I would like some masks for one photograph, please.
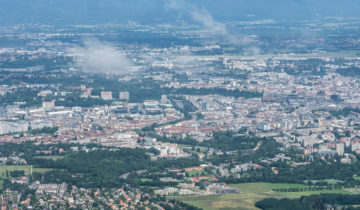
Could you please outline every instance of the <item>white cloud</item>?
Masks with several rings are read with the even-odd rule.
[[[257,40],[256,36],[252,36],[240,34],[231,33],[228,29],[226,24],[218,21],[214,19],[212,15],[204,8],[200,8],[193,4],[188,1],[180,0],[171,0],[166,3],[165,8],[169,10],[175,10],[179,12],[182,16],[186,16],[190,18],[194,21],[202,25],[203,28],[212,36],[220,36],[229,42],[235,45],[253,45]]]
[[[202,9],[200,10],[191,12],[191,16],[193,20],[203,25],[205,29],[210,31],[210,32],[222,35],[228,35],[228,32],[226,28],[226,25],[217,21],[215,21],[211,15],[207,10]]]
[[[113,46],[109,43],[100,41],[95,39],[88,39],[83,42],[83,46],[78,46],[70,48],[69,51],[71,53],[76,57],[76,67],[80,68],[84,72],[94,73],[123,74],[127,74],[133,71],[132,64],[123,51]]]

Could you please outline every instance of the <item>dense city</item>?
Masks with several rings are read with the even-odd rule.
[[[248,32],[240,45],[232,41],[231,31],[222,32],[221,40],[202,28],[168,25],[143,25],[133,22],[122,25],[84,25],[57,27],[35,24],[0,27],[0,209],[242,209],[285,209],[290,206],[313,205],[316,199],[321,207],[313,209],[356,209],[360,192],[360,45],[359,38],[360,19],[329,19],[320,17],[316,20],[303,22],[304,26],[290,27],[292,36],[270,35],[274,29],[283,33],[289,29],[285,23],[269,21],[232,23],[240,31]],[[310,37],[294,33],[304,29],[318,34]],[[261,35],[253,35],[259,31]]]

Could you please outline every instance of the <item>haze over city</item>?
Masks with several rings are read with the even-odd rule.
[[[360,209],[360,17],[358,0],[222,0],[151,0],[96,0],[31,0],[0,1],[0,209],[185,209],[193,210],[204,209],[321,210],[330,209],[347,210]]]

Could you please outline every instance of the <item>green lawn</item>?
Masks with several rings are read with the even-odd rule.
[[[160,187],[148,186],[140,186],[141,188],[146,189],[156,190],[161,189]]]
[[[189,177],[194,177],[203,176],[207,176],[207,172],[203,170],[194,170],[190,171],[186,171],[187,174],[189,174]]]
[[[238,188],[241,193],[239,194],[216,195],[194,196],[179,196],[175,198],[189,204],[200,208],[212,210],[215,209],[237,209],[241,210],[258,209],[254,207],[254,203],[265,198],[273,197],[274,198],[297,198],[306,195],[325,193],[333,193],[352,194],[352,192],[345,190],[335,190],[329,191],[325,190],[321,191],[289,192],[282,192],[278,193],[271,190],[274,189],[302,188],[308,187],[309,186],[300,184],[284,184],[262,183],[246,183],[242,184],[229,185],[230,187],[234,187]]]
[[[6,172],[10,173],[12,171],[19,170],[23,170],[25,174],[25,175],[29,175],[30,174],[31,166],[29,165],[4,165],[0,166],[0,178],[4,179],[9,178],[11,178],[9,173],[9,177],[6,176]]]
[[[4,179],[11,178],[10,175],[10,171],[21,170],[23,170],[26,176],[31,174],[31,165],[1,165],[0,168],[0,179]],[[39,168],[33,168],[33,172],[45,173],[46,172],[51,170],[53,169]],[[8,171],[9,175],[9,177],[6,176],[6,171]]]
[[[196,152],[198,148],[199,148],[201,152],[204,152],[208,150],[208,148],[207,147],[195,146],[193,147],[195,148],[194,152]],[[183,149],[185,147],[191,147],[193,146],[182,144],[178,144],[178,148],[179,147]]]
[[[140,178],[141,182],[148,182],[155,181],[153,179],[145,178],[141,178],[141,180]]]
[[[54,169],[49,168],[33,168],[33,172],[44,173],[45,173]]]
[[[35,158],[43,159],[47,159],[56,160],[64,158],[64,156],[60,155],[52,155],[50,156],[35,156]]]

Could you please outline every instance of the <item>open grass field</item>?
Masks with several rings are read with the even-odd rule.
[[[21,170],[23,170],[25,174],[26,175],[30,175],[31,171],[31,165],[4,165],[0,166],[0,179],[4,179],[11,178],[10,175],[10,171]],[[46,172],[51,170],[53,169],[39,168],[33,168],[33,172],[45,173]],[[6,171],[8,171],[9,175],[9,177],[6,176]]]
[[[195,148],[194,152],[196,152],[198,148],[199,148],[201,152],[204,152],[208,150],[208,148],[207,147],[195,146],[194,147]],[[192,146],[182,144],[178,144],[179,147],[183,149],[185,147],[192,147]]]
[[[207,176],[207,172],[203,170],[194,170],[190,171],[186,171],[186,172],[190,177],[203,176]]]
[[[58,155],[53,155],[51,156],[35,156],[35,158],[43,159],[47,159],[56,160],[64,158],[64,156]]]
[[[20,170],[20,171],[23,170],[25,175],[27,176],[30,175],[31,171],[31,165],[1,165],[0,168],[0,189],[2,189],[4,180],[13,178],[10,173],[11,171]],[[52,170],[54,169],[44,168],[33,168],[33,172],[44,173]],[[7,173],[5,172],[8,172],[8,178],[6,175]]]
[[[141,182],[148,182],[155,181],[153,179],[145,178],[141,178],[141,180],[140,178]]]
[[[41,173],[45,173],[54,169],[49,168],[33,168],[33,173],[36,172]]]
[[[0,178],[4,179],[8,178],[10,178],[6,176],[6,172],[10,173],[12,171],[19,170],[23,170],[25,174],[25,175],[29,175],[31,170],[31,166],[29,165],[4,165],[0,166]],[[10,174],[9,175],[10,177]]]
[[[230,185],[230,187],[234,187],[238,188],[241,193],[239,194],[214,195],[196,196],[185,196],[183,197],[179,196],[175,198],[189,204],[200,208],[212,210],[219,209],[234,209],[245,210],[258,209],[254,207],[256,202],[265,198],[273,197],[274,198],[297,198],[306,195],[325,193],[333,193],[350,194],[354,194],[349,190],[324,190],[320,191],[288,192],[272,192],[272,189],[304,188],[309,186],[300,184],[284,184],[262,183],[246,183],[242,184],[238,184]]]

